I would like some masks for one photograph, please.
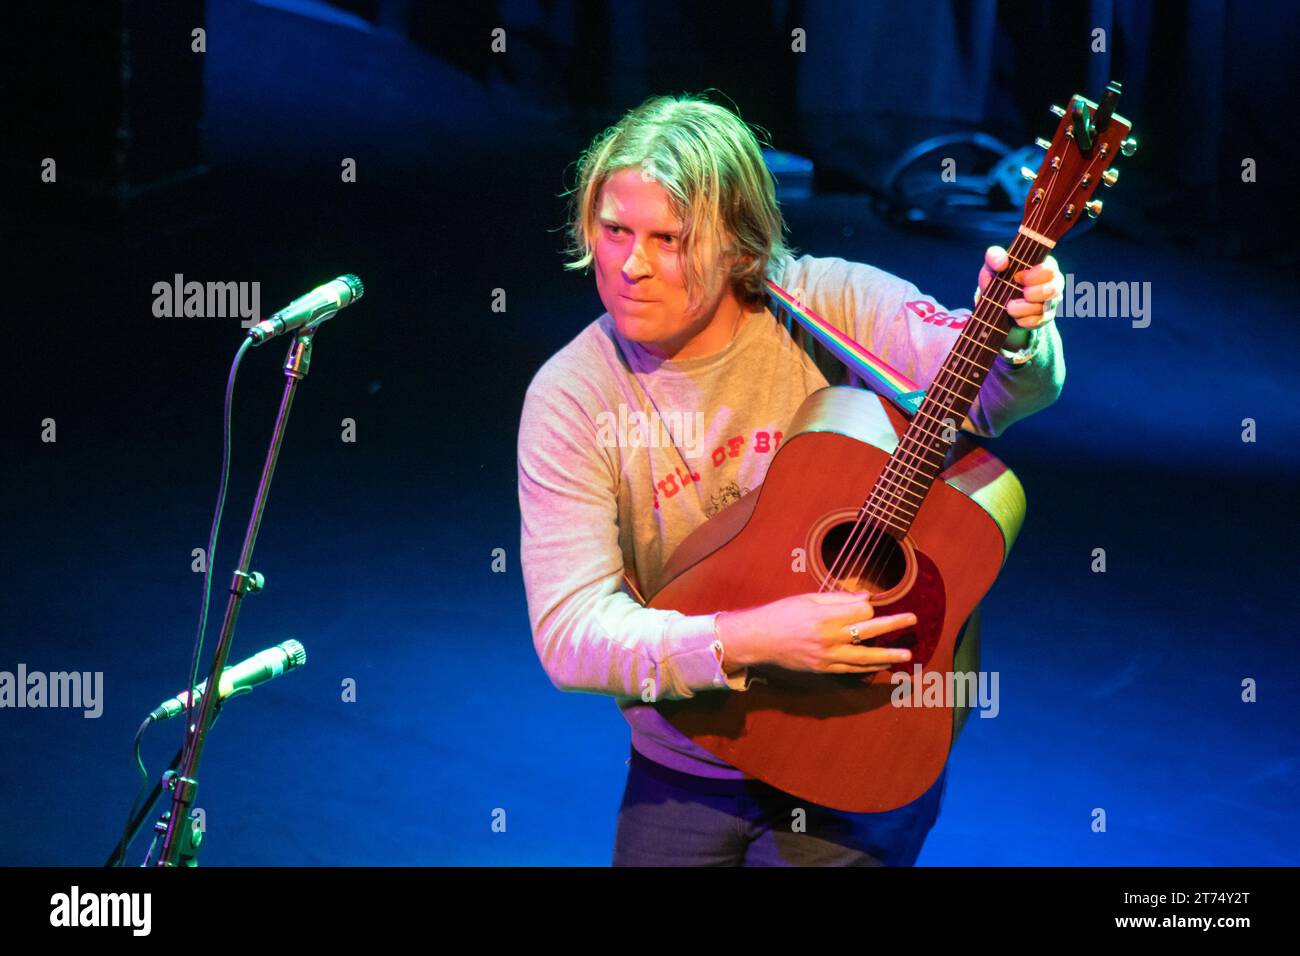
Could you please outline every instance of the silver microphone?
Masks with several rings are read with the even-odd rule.
[[[274,647],[264,650],[237,664],[224,668],[219,681],[220,701],[238,694],[251,692],[253,688],[305,663],[306,655],[304,646],[296,639],[289,639]],[[167,720],[185,712],[188,698],[188,691],[183,691],[175,697],[165,701],[149,715],[155,721]],[[201,698],[206,688],[207,680],[197,686],[196,701]]]
[[[346,274],[318,287],[249,329],[248,336],[254,347],[287,332],[296,331],[308,326],[314,328],[363,296],[365,290],[361,281],[355,274]]]

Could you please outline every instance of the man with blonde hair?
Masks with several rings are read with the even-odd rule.
[[[527,389],[518,440],[521,559],[536,653],[557,689],[613,695],[631,727],[631,758],[614,848],[614,865],[911,865],[938,814],[946,773],[914,803],[886,813],[856,814],[810,805],[755,779],[693,743],[659,715],[652,701],[746,691],[749,667],[764,664],[807,672],[869,674],[909,658],[909,652],[856,643],[916,623],[912,614],[876,617],[862,593],[804,593],[752,608],[700,615],[644,607],[622,586],[625,569],[646,596],[659,589],[664,564],[689,532],[760,484],[796,408],[829,380],[766,306],[766,278],[797,294],[803,303],[921,385],[929,385],[951,348],[966,312],[948,313],[910,283],[868,265],[832,258],[794,257],[786,246],[773,181],[754,133],[734,112],[695,96],[651,98],[597,137],[580,159],[573,198],[571,269],[593,269],[604,312],[542,366]],[[1051,259],[1013,276],[1024,292],[1007,306],[1017,324],[982,387],[963,428],[989,438],[1057,399],[1065,375],[1060,338],[1052,321],[1064,279]],[[981,290],[1009,263],[1004,249],[990,248],[978,280]],[[807,811],[803,829],[790,827],[793,807]]]

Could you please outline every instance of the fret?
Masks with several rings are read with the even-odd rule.
[[[879,495],[875,495],[867,501],[864,507],[875,508],[885,513],[896,516],[899,520],[910,520],[919,509],[922,502],[898,499],[889,500]]]
[[[914,504],[917,508],[922,503],[929,488],[929,483],[917,476],[922,469],[912,469],[910,475],[895,470],[888,474],[883,473],[878,481],[882,493],[872,496],[882,501],[887,497],[893,497],[891,504]],[[916,485],[916,490],[899,483],[904,481],[908,485]],[[930,461],[926,463],[927,467],[931,465]],[[913,499],[909,503],[908,498]]]
[[[882,494],[874,497],[882,504],[885,497],[892,497],[891,505],[914,505],[918,508],[924,499],[924,495],[908,489],[894,481],[886,481],[881,484],[882,489],[892,488],[897,493],[888,495]],[[890,476],[897,479],[897,476]],[[915,499],[910,501],[907,499]]]
[[[978,309],[972,315],[972,319],[979,325],[983,326],[988,330],[996,331],[999,327],[995,322],[991,322],[980,315]],[[997,302],[992,296],[981,299],[981,306],[986,302],[993,302],[1000,310],[1005,308],[1005,301],[1001,302]]]
[[[951,357],[952,363],[964,362],[974,368],[973,374],[978,374],[987,370],[974,357],[955,354]],[[978,385],[975,381],[966,378],[958,373],[953,369],[947,369],[947,373],[955,376],[972,385]],[[944,374],[945,369],[941,369],[939,374]]]
[[[941,368],[955,368],[957,364],[963,362],[977,370],[981,370],[985,368],[979,355],[966,352],[964,346],[973,339],[964,337],[956,343],[948,359]],[[989,358],[990,365],[993,359]]]
[[[968,338],[966,341],[986,351],[994,353],[996,355],[999,351],[998,349],[994,349],[972,338]]]
[[[1003,276],[994,276],[955,343],[927,389],[925,396],[871,490],[864,507],[895,531],[907,532],[943,466],[949,450],[979,393],[980,386],[1005,343],[1012,323],[1005,304],[1023,289]],[[1045,259],[1049,246],[1040,235],[1023,227],[1008,251],[1008,259],[1025,269]]]
[[[955,390],[939,383],[936,381],[932,383],[928,393],[932,392],[937,389],[962,399],[966,397],[959,391],[960,386]],[[969,385],[973,385],[977,384],[970,380],[951,372],[942,372],[939,374],[949,374],[959,379]]]
[[[917,487],[920,499],[924,499],[929,487],[928,472],[937,465],[941,466],[942,462],[935,462],[924,458],[919,465],[906,466],[914,477],[905,478],[909,484]],[[900,477],[895,474],[895,478]]]
[[[1070,224],[1057,221],[1064,211],[1069,219],[1067,201],[1082,205],[1086,196],[1066,198],[1057,177],[1062,166],[1084,186],[1096,187],[1093,181],[1108,164],[1129,124],[1109,112],[1119,88],[1113,84],[1107,91],[1106,115],[1115,129],[1102,135],[1103,147],[1078,155],[1068,150],[1051,156],[1050,173],[1026,204],[1024,217],[1012,242],[1006,247],[1007,268],[991,275],[938,371],[925,385],[922,401],[911,407],[912,416],[886,464],[872,486],[866,505],[893,531],[909,529],[934,482],[938,479],[959,428],[964,424],[1015,323],[1007,312],[1007,305],[1014,297],[1023,297],[1023,287],[1014,281],[1016,275],[1042,264]],[[1069,139],[1070,127],[1063,123],[1056,137]],[[1123,140],[1130,154],[1135,143]],[[1058,146],[1041,141],[1052,150]]]
[[[891,474],[887,477],[883,472],[880,481],[882,487],[889,488],[891,485],[898,490],[900,502],[903,495],[910,495],[918,499],[918,505],[924,498],[924,491],[919,495],[914,492],[910,492],[905,488],[897,483],[899,478],[912,484],[913,480],[897,473]]]
[[[1035,242],[1030,237],[1022,236],[1013,246],[1021,245],[1025,248],[1016,250],[1021,253],[1017,260],[1029,268],[1042,263],[1055,244],[1045,245]]]
[[[946,385],[941,385],[936,381],[932,381],[926,392],[927,397],[938,392],[945,392],[950,395],[954,395],[958,398],[962,397],[961,393],[955,392]]]
[[[945,426],[951,425],[954,429],[959,429],[961,422],[951,416],[947,416],[941,419],[934,418],[932,411],[926,411],[924,402],[922,408],[917,414],[916,420],[922,418],[927,418],[936,425]],[[939,441],[944,441],[943,432],[935,433],[922,428],[917,428],[918,433],[923,434],[932,439]],[[926,447],[923,443],[920,447]]]
[[[901,524],[894,521],[889,515],[876,513],[864,509],[865,513],[869,516],[886,525],[904,534],[908,531],[910,522]]]
[[[906,533],[940,472],[956,433],[965,421],[994,360],[998,357],[1012,323],[1006,311],[1006,303],[1023,289],[999,274],[994,276],[944,362],[926,389],[926,394],[873,487],[864,507],[890,528]],[[1030,268],[1046,257],[1047,249],[1038,234],[1024,228],[1008,250],[1009,261],[1022,268]]]
[[[921,441],[915,441],[907,447],[902,446],[902,442],[898,442],[898,448],[893,454],[900,455],[909,454],[919,458],[917,449],[924,450],[936,449],[940,445],[949,445],[944,439],[944,433],[927,432],[926,429],[918,429],[919,433],[931,439],[931,445]],[[940,425],[948,424],[949,419],[935,419],[935,424]],[[961,429],[961,424],[956,419],[952,419],[953,429]]]
[[[1004,286],[1013,293],[1017,291],[1021,291],[1021,287],[1017,284],[1007,279],[1000,275],[995,274],[991,278],[991,283],[999,283]]]
[[[906,496],[909,496],[916,499],[918,505],[924,498],[924,493],[919,494],[898,483],[900,480],[905,481],[909,480],[902,475],[897,473],[887,474],[882,473],[882,486],[894,488],[900,501]]]
[[[900,465],[919,473],[923,472],[934,464],[929,456],[937,454],[941,461],[946,452],[948,443],[939,438],[935,440],[938,447],[928,446],[919,442],[913,441],[905,445],[901,442],[894,456]],[[907,455],[920,460],[920,466],[906,464],[903,460]]]
[[[864,514],[893,529],[905,534],[910,526],[910,522],[915,519],[915,513],[901,513],[886,511],[873,511],[869,509],[864,509]]]

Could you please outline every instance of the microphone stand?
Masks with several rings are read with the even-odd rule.
[[[123,864],[126,850],[134,840],[141,826],[149,815],[167,783],[175,776],[176,769],[184,753],[184,743],[176,752],[168,765],[168,769],[153,787],[146,801],[129,822],[122,839],[104,865],[108,867]],[[201,833],[191,826],[184,829],[184,842],[180,855],[181,865],[193,866],[197,864],[193,860],[202,837]],[[170,810],[155,825],[155,830],[165,829],[165,820],[170,819]]]
[[[270,444],[236,570],[229,588],[230,594],[207,686],[214,690],[220,686],[220,677],[226,666],[242,601],[245,595],[262,590],[264,582],[261,574],[248,570],[296,388],[309,371],[314,331],[319,322],[313,322],[295,335],[284,364],[286,381]],[[182,854],[192,856],[185,863],[193,865],[192,854],[184,854],[189,839],[188,814],[194,803],[198,783],[197,772],[207,735],[219,707],[220,693],[202,694],[197,719],[186,730],[186,740],[179,768],[166,784],[171,793],[171,809],[164,814],[154,828],[165,832],[156,866],[173,867],[182,864]]]

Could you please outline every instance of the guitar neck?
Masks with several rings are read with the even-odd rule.
[[[1039,265],[1047,256],[1054,243],[1023,226],[1008,250],[1010,262],[1003,275],[995,275],[933,381],[904,435],[876,482],[863,508],[867,515],[896,538],[906,534],[943,465],[948,452],[1010,330],[1012,322],[1005,305],[1020,293],[1020,287],[1008,278],[1018,272]]]

